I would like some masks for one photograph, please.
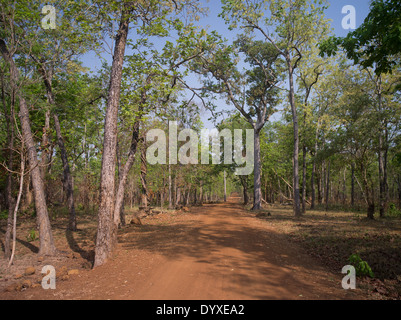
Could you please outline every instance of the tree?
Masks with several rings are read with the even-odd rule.
[[[19,80],[19,73],[12,56],[4,40],[0,38],[0,50],[4,59],[10,65],[10,78],[11,86],[16,93],[19,101],[19,117],[21,124],[24,142],[28,151],[29,168],[31,172],[32,181],[34,192],[36,210],[39,229],[39,236],[40,242],[39,255],[54,255],[56,252],[47,209],[44,186],[39,167],[36,149],[32,133],[27,103],[21,92],[17,88]]]
[[[292,113],[294,145],[293,152],[293,203],[294,213],[298,218],[301,214],[300,201],[299,176],[299,130],[298,117],[295,98],[295,91],[294,80],[295,72],[306,48],[307,51],[307,43],[317,35],[315,34],[326,33],[328,26],[327,21],[324,17],[324,10],[326,7],[322,5],[323,1],[299,0],[284,0],[272,1],[262,0],[247,2],[228,0],[223,0],[223,11],[221,15],[229,25],[231,29],[239,26],[252,34],[258,33],[268,43],[274,46],[278,53],[285,61],[288,78],[289,88],[289,92],[288,97]],[[268,14],[265,13],[269,10]]]
[[[168,35],[167,31],[170,24],[174,25],[177,20],[174,15],[181,13],[185,13],[188,7],[193,6],[190,11],[195,16],[198,12],[198,5],[192,2],[171,0],[167,1],[154,0],[150,1],[140,1],[135,4],[130,2],[124,3],[121,12],[119,26],[115,40],[114,52],[109,85],[104,131],[100,192],[99,219],[98,230],[96,244],[94,267],[102,265],[112,253],[117,241],[117,227],[116,222],[121,213],[115,211],[115,172],[116,162],[118,115],[125,51],[128,39],[128,32],[130,23],[137,24],[142,21],[143,27],[138,29],[138,33],[143,35],[164,36]],[[121,189],[120,197],[124,194],[124,190]]]
[[[114,207],[116,151],[117,139],[117,126],[118,110],[120,95],[120,90],[125,49],[127,41],[129,25],[133,8],[131,4],[126,3],[123,7],[121,14],[119,26],[115,41],[115,46],[108,93],[106,114],[105,119],[101,177],[100,192],[100,201],[98,213],[99,218],[95,254],[94,267],[102,265],[111,254],[114,248],[117,237],[113,219]]]
[[[214,46],[209,52],[198,59],[193,66],[193,70],[206,77],[204,91],[216,94],[223,94],[234,106],[254,130],[254,199],[253,210],[260,210],[262,198],[261,185],[260,133],[263,127],[270,117],[275,111],[275,106],[277,103],[277,91],[276,84],[281,80],[280,69],[280,63],[278,60],[278,53],[275,47],[271,44],[260,41],[254,41],[248,37],[242,34],[232,46],[227,46],[223,43]],[[242,74],[235,66],[237,64],[235,50],[245,56],[245,63],[249,63],[250,69]],[[212,80],[207,76],[212,75]]]
[[[338,37],[333,37],[321,43],[320,48],[323,54],[333,55],[337,51],[339,47],[343,48],[348,58],[354,61],[354,64],[359,64],[365,68],[370,67],[374,67],[377,75],[391,72],[400,63],[401,41],[399,34],[401,26],[401,8],[398,0],[373,0],[370,5],[370,12],[361,25],[355,30],[351,32],[344,38]]]

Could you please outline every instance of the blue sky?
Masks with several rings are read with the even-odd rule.
[[[363,21],[369,12],[369,8],[370,0],[334,0],[329,1],[330,5],[326,12],[326,17],[331,20],[331,24],[334,34],[338,36],[344,36],[352,30],[344,30],[342,26],[342,20],[347,15],[342,13],[343,7],[350,5],[355,8],[356,16],[356,27],[358,27]],[[203,0],[205,6],[209,7],[209,12],[208,16],[202,18],[198,23],[204,27],[209,26],[209,30],[216,30],[230,41],[236,38],[236,34],[234,31],[230,32],[225,24],[223,19],[218,17],[218,15],[221,11],[221,3],[217,0],[210,0],[209,2]],[[101,64],[99,58],[92,54],[82,57],[83,65],[90,68],[93,70],[97,69]],[[213,124],[206,120],[210,117],[209,111],[202,115],[202,118],[207,128],[213,128]],[[111,54],[103,56],[111,63]],[[196,81],[194,77],[190,77],[191,81]],[[224,105],[225,104],[223,100],[218,102]],[[193,84],[194,87],[199,87],[199,85]],[[228,107],[222,105],[223,109]]]

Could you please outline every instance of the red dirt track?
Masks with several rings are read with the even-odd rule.
[[[150,300],[236,300],[283,299],[287,300],[312,299],[361,299],[360,292],[343,290],[341,286],[341,270],[336,274],[329,272],[297,245],[288,241],[285,236],[278,233],[268,222],[255,218],[253,213],[245,211],[237,202],[239,198],[230,198],[228,202],[223,204],[211,204],[193,208],[190,213],[172,214],[164,214],[144,220],[142,226],[131,225],[120,231],[118,248],[115,256],[104,265],[89,271],[83,271],[66,281],[58,281],[56,290],[45,290],[40,287],[28,289],[22,292],[0,292],[0,299],[119,299]]]

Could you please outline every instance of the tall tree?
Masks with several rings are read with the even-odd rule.
[[[41,255],[54,255],[56,252],[47,207],[43,182],[38,161],[35,143],[33,137],[27,103],[22,93],[18,90],[19,78],[19,72],[16,66],[13,58],[4,40],[0,38],[0,50],[4,59],[10,65],[10,80],[11,86],[16,92],[19,102],[19,117],[21,124],[23,137],[28,153],[29,166],[31,173],[35,201],[35,205],[39,230],[39,238],[40,242],[39,253]]]
[[[123,7],[121,14],[119,26],[115,40],[115,46],[112,65],[108,95],[104,131],[104,137],[101,174],[100,195],[100,202],[98,212],[99,219],[95,253],[94,267],[102,265],[108,258],[111,254],[114,248],[117,236],[113,219],[114,207],[116,153],[117,139],[117,130],[118,110],[120,95],[120,90],[122,75],[122,70],[126,45],[128,36],[129,24],[132,18],[131,15],[133,8],[132,3],[126,3]]]
[[[169,25],[179,24],[179,19],[175,18],[177,14],[197,15],[198,11],[198,4],[192,1],[158,0],[150,1],[126,2],[121,10],[119,26],[115,39],[114,52],[109,85],[104,132],[101,177],[98,232],[97,235],[94,267],[101,265],[106,261],[113,251],[117,242],[117,224],[120,214],[115,209],[115,176],[117,137],[117,130],[118,116],[125,51],[128,39],[128,34],[129,26],[131,22],[136,25],[142,22],[143,27],[138,30],[138,34],[158,36],[164,36],[168,35],[168,29]],[[120,189],[119,198],[124,194],[124,188]],[[124,178],[119,182],[124,183]]]
[[[293,205],[294,213],[297,217],[301,215],[300,200],[299,175],[299,127],[297,110],[295,98],[295,84],[294,79],[296,70],[309,41],[314,38],[316,34],[327,32],[328,26],[327,20],[324,17],[325,1],[301,0],[279,0],[275,1],[265,0],[260,0],[249,2],[227,0],[223,0],[223,13],[221,14],[231,28],[241,27],[245,29],[251,34],[257,33],[263,37],[266,42],[274,46],[280,56],[285,60],[289,89],[288,97],[291,108],[292,115],[294,144],[293,153]]]
[[[194,70],[205,77],[205,90],[218,94],[223,94],[234,106],[254,130],[254,197],[253,210],[260,210],[262,201],[261,180],[260,134],[263,127],[275,111],[275,107],[277,103],[277,91],[276,84],[281,80],[280,67],[280,63],[277,49],[271,44],[260,41],[254,41],[245,35],[241,35],[232,47],[220,42],[220,46],[214,45],[214,49],[201,57],[193,66]],[[245,63],[250,64],[250,69],[242,74],[235,66],[237,63],[235,50],[245,55]]]

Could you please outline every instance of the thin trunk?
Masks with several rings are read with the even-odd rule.
[[[255,130],[254,139],[254,195],[253,206],[252,210],[260,210],[261,208],[262,197],[261,186],[261,166],[260,145],[260,130]]]
[[[147,169],[146,148],[146,141],[144,138],[143,143],[141,150],[141,171],[140,175],[141,183],[142,206],[147,207],[148,206],[149,198],[147,184],[146,178],[147,174]]]
[[[41,175],[44,182],[45,182],[46,175],[46,171],[50,169],[48,167],[50,163],[49,155],[50,155],[49,147],[50,148],[49,138],[51,113],[50,109],[46,111],[45,116],[45,124],[43,128],[43,132],[41,146]],[[47,190],[46,189],[46,194],[48,194]]]
[[[306,146],[304,142],[303,147],[303,174],[302,193],[302,213],[305,214],[306,212],[306,168]]]
[[[367,169],[363,163],[361,161],[361,171],[363,176],[363,180],[365,189],[365,196],[366,202],[368,206],[367,211],[367,216],[368,218],[373,220],[374,219],[375,207],[374,190],[373,185],[371,189],[369,186],[369,181],[368,176]]]
[[[72,231],[77,231],[77,226],[74,199],[73,188],[73,179],[71,173],[66,149],[64,144],[64,140],[62,135],[60,122],[57,114],[53,111],[53,116],[56,132],[57,138],[57,142],[60,150],[60,154],[62,162],[63,168],[63,187],[68,208],[69,208],[69,220],[68,229]],[[52,83],[52,71],[48,71],[41,65],[41,71],[43,80],[46,88],[47,94],[47,98],[50,105],[54,107],[56,104],[55,99],[53,94]],[[44,132],[43,141],[42,143],[48,144],[47,132]],[[49,160],[47,155],[43,160],[42,156],[42,166],[44,159]],[[45,124],[49,126],[49,123]],[[50,120],[45,120],[48,122]]]
[[[17,218],[17,214],[19,207],[23,190],[24,177],[25,173],[25,165],[24,148],[24,144],[22,140],[21,151],[21,161],[20,176],[19,191],[14,209],[13,216],[13,239],[12,250],[8,265],[8,267],[10,267],[13,261],[14,255],[15,255],[16,245],[16,230]]]
[[[226,180],[226,171],[224,171],[224,202],[228,201],[227,200],[227,195]]]
[[[175,205],[176,207],[180,205],[181,199],[181,187],[177,187],[176,200]]]
[[[243,187],[243,191],[244,205],[247,205],[249,202],[248,190],[247,177],[245,176],[240,176],[241,183]]]
[[[316,166],[316,162],[314,158],[313,163],[311,179],[311,205],[310,209],[313,210],[315,209],[316,194],[315,185],[315,178]]]
[[[14,158],[14,126],[15,116],[14,112],[15,102],[14,90],[11,91],[11,97],[10,110],[8,113],[6,100],[5,89],[4,75],[5,74],[1,73],[2,91],[2,101],[4,112],[5,117],[6,115],[7,139],[8,154],[7,155],[8,163],[7,167],[10,170],[7,175],[6,186],[5,195],[6,193],[6,204],[8,208],[8,215],[6,231],[5,235],[4,248],[4,254],[6,259],[9,259],[11,254],[11,235],[13,227],[13,217],[15,202],[13,195],[13,178],[12,174]]]
[[[355,165],[356,164],[352,163],[351,168],[351,206],[354,207],[355,203]]]
[[[114,220],[115,228],[125,225],[124,202],[125,187],[128,179],[128,175],[134,163],[136,155],[139,138],[140,127],[141,119],[141,114],[140,114],[143,110],[143,104],[141,104],[139,108],[139,113],[137,117],[133,126],[133,130],[130,149],[127,161],[126,162],[119,175],[119,182],[117,191],[116,196],[114,212]]]
[[[401,174],[398,174],[397,178],[398,194],[398,207],[401,211]]]
[[[200,184],[200,192],[199,203],[202,207],[203,205],[203,195],[204,197],[203,192],[203,182],[201,179]]]
[[[74,193],[73,180],[70,170],[66,149],[64,144],[64,140],[61,133],[61,128],[59,120],[57,114],[54,113],[54,119],[59,148],[60,148],[60,152],[63,166],[63,180],[64,190],[66,197],[67,203],[69,210],[69,222],[68,229],[72,231],[77,231],[76,211],[75,213]]]
[[[325,191],[326,191],[325,202],[325,210],[328,211],[329,200],[330,190],[330,170],[331,162],[329,159],[328,163],[327,172],[327,177]]]
[[[94,268],[105,263],[112,253],[117,242],[117,229],[115,226],[113,217],[114,213],[115,187],[116,148],[117,140],[117,124],[122,75],[122,70],[127,39],[129,26],[129,22],[130,4],[126,3],[124,6],[118,31],[115,42],[115,47],[111,72],[104,130],[104,137],[100,189],[100,200],[98,214],[98,227],[95,251],[95,255]]]
[[[343,183],[342,198],[343,206],[345,206],[346,202],[346,173],[347,169],[345,166],[343,176]]]
[[[172,181],[171,170],[171,166],[172,165],[168,164],[168,183],[169,199],[169,204],[168,209],[172,210],[173,208],[172,190]]]
[[[382,151],[383,145],[382,136],[380,132],[379,137],[379,150],[378,154],[379,174],[379,209],[380,217],[383,217],[385,212],[385,189],[384,172],[384,168],[383,149]]]
[[[291,108],[293,120],[293,134],[294,138],[293,159],[293,209],[295,217],[301,217],[300,199],[299,178],[299,129],[297,112],[296,108],[295,99],[293,76],[294,71],[292,66],[292,62],[289,56],[286,56],[289,74],[289,82],[290,88],[289,97]]]
[[[37,222],[39,229],[39,242],[40,240],[39,251],[39,255],[54,255],[56,252],[47,207],[43,181],[41,175],[36,149],[31,128],[28,106],[25,100],[18,90],[17,93],[20,108],[19,115],[24,142],[28,151],[29,169],[30,169],[34,193],[35,205],[37,216]],[[4,60],[10,64],[10,76],[12,88],[16,88],[19,75],[18,69],[15,65],[13,59],[9,53],[4,40],[0,39],[0,50],[2,53]]]

